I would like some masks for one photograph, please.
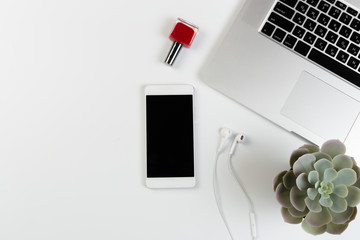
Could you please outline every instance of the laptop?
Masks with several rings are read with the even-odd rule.
[[[341,1],[335,0],[245,0],[243,5],[235,20],[224,38],[201,72],[201,79],[211,87],[289,131],[299,135],[313,143],[320,145],[328,139],[338,139],[344,142],[360,140],[360,2],[356,0]],[[353,147],[356,143],[350,143]]]

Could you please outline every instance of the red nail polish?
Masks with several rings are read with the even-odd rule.
[[[178,18],[175,26],[172,32],[169,37],[170,39],[174,41],[174,42],[167,57],[165,61],[166,64],[172,65],[178,54],[182,46],[184,46],[188,48],[190,47],[198,31],[198,27],[180,18]]]

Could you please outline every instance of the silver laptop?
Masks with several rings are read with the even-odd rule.
[[[360,139],[360,31],[360,0],[341,1],[333,0],[246,0],[237,17],[226,36],[201,72],[202,79],[210,86],[282,127],[303,137],[316,144],[321,144],[326,140],[335,138],[345,142],[353,131],[358,131],[357,135]]]

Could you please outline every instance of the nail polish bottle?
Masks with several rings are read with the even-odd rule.
[[[166,64],[172,65],[178,54],[182,46],[189,48],[191,45],[198,31],[198,27],[180,18],[178,18],[174,28],[172,32],[169,37],[174,42],[167,57],[165,61]]]

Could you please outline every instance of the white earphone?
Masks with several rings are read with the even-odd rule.
[[[221,151],[225,144],[228,138],[232,135],[232,131],[230,129],[226,128],[221,128],[219,131],[220,136],[220,140],[217,151],[218,153]],[[237,134],[234,139],[229,153],[230,155],[233,154],[234,151],[237,143],[241,143],[244,141],[245,137],[243,134]]]
[[[233,169],[231,161],[231,157],[235,150],[237,143],[243,143],[245,138],[244,134],[237,134],[234,138],[233,142],[230,148],[228,155],[228,163],[229,169],[231,174],[238,184],[244,193],[249,203],[250,213],[249,211],[250,222],[250,226],[252,239],[256,239],[256,224],[254,206],[252,201],[250,197],[242,183],[236,175]],[[220,206],[220,196],[218,196],[217,183],[217,172],[216,170],[217,166],[217,162],[221,152],[225,146],[225,144],[229,138],[233,135],[231,130],[227,128],[221,128],[219,131],[220,138],[219,143],[217,150],[216,158],[214,167],[213,180],[214,193],[219,212],[221,216],[230,235],[231,239],[234,239],[231,232],[221,207]]]
[[[245,138],[246,137],[242,134],[237,134],[234,139],[232,146],[231,146],[229,154],[232,155],[234,151],[237,144],[238,143],[243,143]]]
[[[221,151],[225,144],[227,140],[232,134],[231,130],[227,128],[222,128],[219,130],[220,138],[220,143],[219,141],[217,152],[219,153]]]

